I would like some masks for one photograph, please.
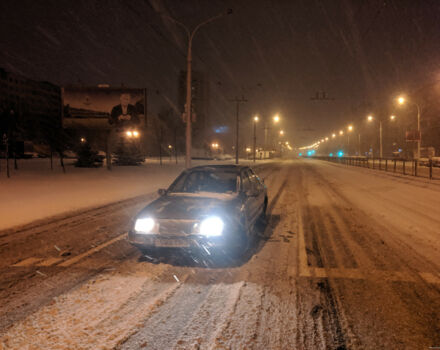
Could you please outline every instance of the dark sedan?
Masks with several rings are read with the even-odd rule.
[[[261,179],[248,166],[224,165],[215,165],[211,166],[199,166],[183,171],[167,190],[159,190],[160,197],[145,207],[136,217],[128,236],[129,242],[144,252],[158,247],[173,248],[187,248],[204,250],[209,253],[218,248],[224,251],[244,252],[254,237],[254,232],[253,228],[258,219],[265,216],[268,201],[266,187]]]

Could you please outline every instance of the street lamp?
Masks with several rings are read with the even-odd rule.
[[[340,137],[341,136],[345,133],[341,130],[339,132]]]
[[[382,136],[383,138],[382,129],[382,120],[379,119],[379,132],[380,150],[380,158],[384,157],[383,156],[383,149]],[[371,115],[370,114],[367,118],[368,123],[369,122],[372,122],[374,119],[375,118]]]
[[[268,134],[268,129],[270,129],[268,125],[267,119],[265,117],[264,128],[264,148],[265,152],[267,148]],[[280,122],[280,116],[277,114],[272,117],[272,121],[275,125],[276,124]]]
[[[281,137],[282,136],[284,135],[284,131],[282,130],[281,129],[279,133]]]
[[[417,140],[417,159],[420,159],[421,138],[420,121],[421,114],[420,107],[416,102],[412,101],[410,102],[417,107],[417,133],[418,131]],[[402,96],[401,96],[397,98],[397,101],[399,105],[403,105],[408,101]]]
[[[336,136],[336,134],[334,132],[332,135],[332,138],[335,138]]]
[[[255,164],[256,160],[256,127],[258,120],[259,122],[259,118],[256,114],[253,119],[253,161]]]
[[[164,17],[172,21],[176,24],[182,27],[185,31],[187,35],[188,40],[187,55],[187,71],[186,94],[185,114],[186,124],[186,150],[185,167],[188,168],[191,166],[191,149],[192,145],[191,132],[191,102],[192,82],[191,78],[192,68],[192,42],[195,34],[199,28],[209,23],[226,15],[232,14],[232,9],[228,9],[228,10],[210,18],[200,23],[191,31],[186,25],[170,16],[166,15],[161,15]]]
[[[350,124],[347,128],[347,141],[348,139],[347,146],[347,154],[350,155],[350,134],[353,130],[353,126],[351,125]]]

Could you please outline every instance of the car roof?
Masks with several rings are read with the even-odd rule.
[[[238,174],[242,169],[246,169],[250,167],[244,165],[226,164],[217,164],[215,165],[208,165],[196,166],[189,169],[186,171],[210,171],[220,170],[236,171]]]

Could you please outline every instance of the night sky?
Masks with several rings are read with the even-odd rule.
[[[82,83],[89,85],[104,83],[149,88],[151,92],[151,111],[156,112],[164,105],[176,106],[178,73],[185,68],[186,42],[184,31],[159,14],[168,14],[190,26],[194,25],[229,8],[233,8],[233,14],[222,18],[202,28],[196,35],[193,48],[194,60],[193,69],[208,72],[211,82],[210,109],[213,125],[232,125],[235,109],[229,99],[242,95],[249,100],[242,108],[243,129],[247,129],[252,113],[270,116],[277,112],[282,116],[288,140],[301,146],[363,116],[376,105],[383,104],[400,91],[412,91],[440,77],[440,0],[335,1],[331,0],[273,1],[252,0],[246,1],[195,0],[179,1],[152,0],[60,1],[40,1],[2,0],[0,4],[0,67],[37,79],[50,81],[61,85]],[[317,91],[326,93],[331,100],[315,101],[311,99]]]

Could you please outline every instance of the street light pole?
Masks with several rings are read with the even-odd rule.
[[[382,120],[379,120],[379,128],[380,144],[380,158],[383,158],[383,152],[382,135]]]
[[[417,110],[417,129],[418,133],[417,148],[417,158],[419,161],[420,157],[421,141],[421,136],[420,121],[421,113],[419,104],[413,101],[409,101],[416,106]],[[402,96],[401,96],[397,98],[397,102],[401,105],[405,104],[406,103],[406,99]]]
[[[163,17],[168,18],[176,24],[182,27],[186,31],[188,39],[187,60],[187,71],[186,94],[185,114],[186,128],[186,148],[185,167],[189,168],[191,165],[192,132],[191,125],[192,121],[191,116],[191,110],[192,90],[191,86],[192,80],[191,81],[192,69],[192,42],[195,34],[199,28],[213,21],[222,17],[227,14],[231,14],[233,10],[229,9],[225,12],[219,14],[204,21],[199,23],[191,32],[188,27],[181,22],[167,15],[163,15]]]
[[[420,120],[420,108],[418,104],[417,103],[413,103],[416,105],[417,109],[417,118],[418,136],[418,140],[417,153],[417,157],[418,161],[420,159],[421,141],[421,137]]]
[[[253,120],[253,161],[255,164],[256,160],[256,126],[259,118],[257,117],[259,116],[255,116]]]

